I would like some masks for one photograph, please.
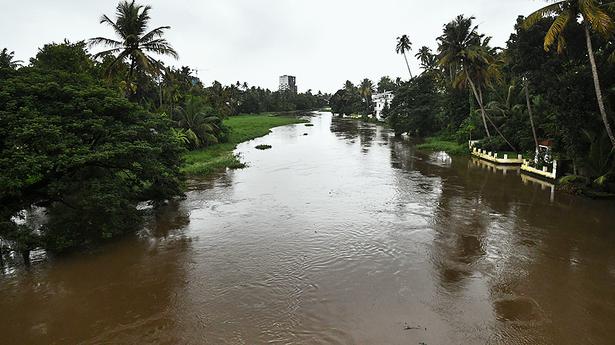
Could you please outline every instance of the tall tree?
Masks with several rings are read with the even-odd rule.
[[[523,86],[525,98],[526,99],[527,109],[529,116],[532,132],[536,151],[537,150],[539,145],[536,133],[535,125],[533,117],[533,113],[531,103],[529,89],[529,83],[528,79],[524,77],[523,80],[524,85]]]
[[[364,79],[363,79],[359,87],[359,93],[363,99],[365,104],[367,108],[369,108],[371,104],[371,99],[374,88],[373,82],[370,79],[366,78]]]
[[[475,17],[466,17],[459,15],[452,21],[444,26],[444,34],[437,38],[439,42],[439,59],[438,64],[447,68],[451,71],[455,71],[456,76],[455,79],[457,85],[464,85],[462,81],[467,82],[480,108],[484,127],[487,137],[491,136],[487,123],[486,114],[483,101],[482,93],[478,85],[474,82],[472,74],[480,74],[492,60],[485,48],[486,45],[483,39],[483,35],[478,34],[477,27],[472,24]]]
[[[151,56],[150,53],[170,56],[177,59],[178,54],[163,36],[165,30],[170,29],[170,26],[160,26],[148,32],[148,25],[151,18],[149,14],[151,7],[136,4],[133,0],[120,2],[117,7],[115,22],[106,15],[100,18],[100,23],[109,25],[119,38],[113,39],[102,37],[96,37],[89,40],[90,46],[101,45],[111,48],[93,55],[95,58],[113,54],[115,58],[108,68],[108,72],[113,71],[117,64],[128,61],[129,67],[126,77],[127,88],[129,95],[134,78],[135,71],[157,75],[164,69],[160,61]]]
[[[612,36],[615,29],[615,24],[612,17],[610,16],[599,1],[595,0],[564,0],[555,2],[540,9],[530,14],[524,23],[525,28],[529,28],[541,19],[545,17],[554,18],[553,23],[545,36],[544,43],[544,49],[548,52],[556,43],[558,53],[563,53],[567,47],[565,32],[569,25],[581,18],[584,29],[586,40],[586,47],[590,62],[598,106],[602,119],[603,123],[612,145],[615,147],[615,136],[611,128],[604,103],[592,42],[591,35],[592,31],[604,37],[609,38]]]
[[[406,53],[411,51],[412,43],[407,35],[403,35],[397,38],[396,53],[398,54],[402,54],[404,57],[408,70],[410,77],[411,78],[412,78],[412,74],[408,61]]]

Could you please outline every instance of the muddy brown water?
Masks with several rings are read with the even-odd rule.
[[[375,125],[334,119],[326,112],[310,118],[314,126],[294,125],[276,128],[271,135],[240,145],[238,150],[250,166],[203,181],[195,181],[186,199],[151,215],[146,227],[138,235],[115,242],[90,253],[82,253],[59,259],[37,255],[29,272],[8,262],[0,274],[0,344],[502,344],[615,344],[615,203],[592,201],[552,191],[551,186],[521,176],[516,168],[502,170],[469,158],[449,158],[445,153],[418,153],[409,142],[393,138],[389,130]],[[253,147],[261,143],[273,146],[262,152]]]

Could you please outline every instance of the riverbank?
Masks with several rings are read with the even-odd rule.
[[[235,169],[246,167],[233,152],[236,147],[239,143],[254,139],[268,134],[272,128],[285,125],[306,122],[306,120],[295,117],[283,116],[277,116],[272,113],[261,113],[263,114],[243,115],[239,115],[230,117],[224,120],[224,124],[230,128],[229,142],[218,144],[202,149],[188,152],[184,156],[184,165],[181,170],[188,176],[198,176],[202,177],[227,168]]]
[[[460,144],[455,141],[442,137],[436,137],[427,137],[423,143],[416,145],[417,149],[421,150],[440,151],[444,151],[450,155],[457,156],[467,155],[469,152],[467,146],[463,144]]]

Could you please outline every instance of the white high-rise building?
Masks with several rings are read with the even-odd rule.
[[[297,91],[296,78],[297,77],[288,75],[284,75],[279,77],[279,90],[281,91],[290,90],[296,93]]]

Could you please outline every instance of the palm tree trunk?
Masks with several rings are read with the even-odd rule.
[[[476,89],[475,85],[471,79],[466,68],[466,73],[467,79],[470,85],[476,99],[479,105],[483,122],[484,128],[488,138],[490,138],[491,137],[486,120],[486,116],[484,107]]]
[[[524,79],[524,84],[525,95],[528,111],[529,116],[532,130],[533,136],[535,143],[535,148],[538,149],[538,144],[536,132],[534,123],[533,119],[533,115],[529,94],[529,83],[525,77]]]
[[[409,73],[411,79],[412,79],[412,75],[411,70],[409,66],[409,65],[406,54],[405,52],[403,53],[405,60]]]
[[[132,94],[133,96],[132,88],[131,84],[135,66],[135,61],[133,57],[131,57],[131,61],[129,71],[127,77],[126,84],[126,88],[127,98],[131,99]]]
[[[611,129],[604,104],[597,68],[595,60],[589,28],[587,23],[585,23],[584,27],[589,58],[592,70],[593,77],[596,95],[601,116],[607,133],[613,146],[615,147],[615,137]]]
[[[163,104],[163,95],[162,80],[160,80],[159,83],[159,107],[162,108]]]

